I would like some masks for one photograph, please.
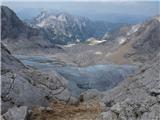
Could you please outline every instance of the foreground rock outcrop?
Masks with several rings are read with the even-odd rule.
[[[89,120],[89,119],[98,120],[151,120],[153,119],[158,120],[160,116],[160,85],[160,81],[159,77],[160,69],[159,58],[160,60],[160,55],[158,55],[150,61],[146,62],[135,75],[130,77],[124,81],[123,81],[116,87],[110,90],[102,92],[93,89],[91,90],[86,91],[80,95],[79,102],[75,105],[66,105],[66,107],[65,108],[63,104],[54,105],[50,105],[50,107],[56,108],[55,112],[54,110],[50,112],[39,110],[33,110],[32,118],[36,120],[40,118],[47,119],[51,120],[50,119],[54,118],[55,120],[59,120],[63,119],[70,120],[78,119],[80,120],[84,119]],[[65,116],[61,116],[61,112],[66,114],[63,115]],[[94,104],[93,101],[97,101]],[[85,105],[85,107],[81,106]]]
[[[110,90],[94,95],[98,99],[101,104],[103,111],[100,118],[103,120],[151,120],[153,119],[158,120],[160,117],[160,62],[160,56],[159,52],[160,52],[159,46],[160,40],[159,34],[160,30],[159,28],[160,23],[159,21],[159,17],[156,17],[151,20],[146,22],[140,26],[138,30],[126,39],[126,41],[122,46],[122,47],[117,48],[120,50],[116,52],[119,53],[123,51],[120,49],[127,45],[130,41],[131,43],[122,55],[124,55],[128,52],[128,58],[129,58],[136,64],[137,60],[141,65],[140,69],[139,69],[136,74],[123,81],[116,87]],[[93,99],[92,95],[89,91],[86,93],[82,93],[83,98],[88,98]],[[87,99],[82,99],[85,100],[90,101]],[[119,54],[114,54],[117,55]]]
[[[6,112],[8,109],[14,106],[24,106],[22,105],[29,106],[38,106],[36,105],[43,106],[47,106],[47,104],[55,98],[65,101],[66,101],[70,98],[70,94],[67,89],[67,81],[61,76],[57,73],[52,71],[52,73],[48,74],[49,73],[44,73],[25,67],[20,61],[13,57],[6,47],[2,44],[2,70],[1,68],[2,74],[1,79],[2,89],[1,93],[2,92],[1,96],[2,100],[2,113]]]
[[[159,101],[160,93],[159,94],[160,86],[160,81],[159,77],[160,69],[159,58],[160,60],[160,55],[156,56],[158,57],[153,58],[153,60],[149,61],[143,65],[143,66],[140,70],[135,76],[131,77],[127,80],[123,81],[120,85],[111,90],[104,93],[104,97],[101,99],[106,105],[106,109],[104,114],[103,112],[103,117],[105,114],[105,119],[103,120],[115,120],[119,119],[126,120],[149,120],[154,119],[158,120],[160,113],[160,105]],[[108,103],[113,103],[108,105]]]

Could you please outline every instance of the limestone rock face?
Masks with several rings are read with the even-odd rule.
[[[11,55],[11,54],[7,49],[7,48],[2,45],[2,74],[1,78],[2,86],[2,95],[1,93],[2,101],[2,113],[6,112],[9,108],[15,105],[21,106],[25,105],[26,106],[33,106],[38,105],[47,106],[49,102],[53,100],[53,98],[56,98],[67,102],[70,96],[70,93],[67,88],[67,81],[61,76],[57,73],[53,71],[50,75],[46,73],[42,73],[42,72],[25,67],[21,62]]]
[[[1,45],[1,54],[3,57],[1,59],[1,68],[2,66],[1,73],[4,74],[6,72],[10,70],[15,70],[15,71],[19,69],[25,68],[25,67],[19,60],[12,56],[9,50],[2,44]]]
[[[147,21],[140,25],[138,29],[133,33],[132,34],[128,34],[127,41],[132,42],[131,48],[129,52],[128,57],[132,59],[134,62],[138,62],[137,61],[141,63],[140,69],[138,70],[136,74],[123,81],[116,87],[111,90],[104,92],[103,91],[103,96],[101,100],[106,106],[105,112],[102,114],[102,118],[105,118],[109,120],[146,120],[159,119],[160,117],[160,106],[159,101],[160,91],[160,75],[159,77],[160,69],[160,63],[159,65],[160,59],[159,49],[160,43],[160,38],[159,34],[160,28],[160,23],[158,19],[154,18],[148,21]]]
[[[129,79],[122,81],[122,83],[116,87],[111,90],[105,92],[102,100],[107,106],[108,101],[114,101],[112,105],[107,107],[107,111],[112,112],[117,115],[117,119],[130,120],[137,120],[156,119],[158,118],[160,114],[159,101],[159,86],[160,82],[159,75],[160,72],[159,55],[158,55],[150,61],[146,62],[140,70],[135,76],[129,78]]]

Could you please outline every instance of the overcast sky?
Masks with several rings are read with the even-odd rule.
[[[60,2],[58,2],[55,0],[45,0],[45,3],[44,0],[28,0],[25,2],[21,2],[23,0],[18,0],[19,2],[12,2],[17,0],[5,1],[7,0],[3,1],[2,4],[5,5],[9,6],[12,9],[21,17],[27,17],[30,15],[31,17],[33,13],[37,15],[38,10],[51,10],[58,11],[67,12],[71,14],[82,16],[86,16],[92,19],[106,19],[110,14],[111,18],[113,15],[119,15],[142,16],[152,16],[157,15],[160,11],[160,1],[158,0],[157,1],[149,0],[141,1],[141,2],[138,0],[121,0],[118,2],[117,3],[118,0],[102,0],[98,1],[94,0],[57,0]],[[79,2],[71,2],[72,1],[79,1]],[[71,1],[69,2],[64,2],[66,1]],[[83,1],[85,2],[80,2],[81,1]]]

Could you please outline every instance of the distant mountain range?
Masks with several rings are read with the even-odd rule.
[[[11,44],[12,48],[16,49],[27,48],[33,48],[30,46],[39,47],[53,47],[53,45],[58,44],[66,44],[79,42],[84,41],[89,38],[91,37],[100,38],[108,31],[113,31],[118,28],[125,24],[118,23],[116,24],[108,23],[101,21],[95,21],[97,22],[92,21],[85,17],[79,17],[71,15],[67,13],[49,13],[45,11],[42,12],[36,17],[33,20],[27,21],[29,23],[26,23],[19,19],[15,13],[10,9],[7,7],[3,6],[1,7],[2,11],[2,40],[7,39],[9,40],[4,40],[9,44]],[[15,40],[17,44],[21,42],[19,45],[15,47]],[[14,44],[13,41],[13,40],[10,39],[14,39]],[[20,41],[22,41],[23,38],[23,42]]]
[[[57,51],[57,48],[62,49],[54,44],[63,44],[76,43],[84,41],[88,40],[87,39],[92,37],[99,38],[99,40],[109,40],[113,41],[124,42],[125,41],[118,41],[123,38],[127,40],[137,39],[141,39],[140,43],[139,40],[134,46],[134,48],[139,49],[138,45],[139,46],[143,46],[139,48],[145,47],[141,50],[145,53],[146,49],[150,54],[155,48],[153,50],[152,46],[149,51],[147,45],[149,44],[153,46],[154,47],[158,48],[159,42],[154,41],[150,42],[149,40],[157,40],[152,38],[155,37],[153,36],[159,37],[157,33],[158,33],[159,29],[159,17],[156,17],[151,20],[144,23],[145,24],[140,24],[132,26],[133,25],[116,24],[112,24],[98,21],[94,22],[84,17],[79,17],[71,15],[67,13],[49,13],[45,11],[42,12],[36,17],[31,21],[28,24],[20,20],[17,16],[12,10],[5,6],[1,6],[2,30],[1,34],[2,42],[12,51],[29,50],[34,51],[38,49],[42,50],[47,48],[51,49],[55,48]],[[142,41],[143,40],[147,40],[147,43],[144,45]],[[142,29],[150,30],[146,31]],[[136,33],[135,32],[137,33],[132,35],[132,33]],[[120,27],[123,25],[125,27]]]
[[[84,41],[89,38],[91,37],[95,37],[99,38],[103,36],[107,31],[112,31],[120,27],[125,24],[120,23],[112,24],[114,23],[109,23],[102,21],[92,21],[89,19],[85,17],[74,16],[67,13],[50,13],[46,11],[42,11],[39,15],[32,20],[30,22],[31,25],[35,27],[39,27],[45,30],[48,35],[51,38],[51,42],[58,44],[65,44],[79,42]]]

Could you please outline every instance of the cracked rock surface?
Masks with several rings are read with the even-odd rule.
[[[54,98],[56,98],[67,102],[70,97],[70,94],[66,87],[67,85],[67,81],[61,76],[57,73],[52,71],[52,74],[43,73],[29,68],[26,68],[22,63],[12,56],[10,52],[2,45],[2,77],[2,96],[1,94],[2,100],[2,113],[6,112],[9,108],[15,105],[20,106],[24,106],[22,105],[29,106],[37,106],[37,105],[41,106],[45,106]],[[11,64],[7,64],[9,63],[11,59]],[[7,66],[7,67],[4,66],[8,65]]]
[[[114,101],[112,105],[110,106],[106,106],[105,114],[104,112],[101,117],[105,120],[149,120],[153,119],[158,120],[160,117],[160,111],[159,94],[160,86],[159,88],[160,82],[159,76],[160,70],[159,72],[160,68],[159,60],[160,56],[158,54],[157,57],[153,58],[153,60],[149,61],[146,63],[144,65],[136,75],[124,81],[118,86],[111,90],[103,93],[104,95],[102,99],[100,100],[103,102],[107,105],[108,101]]]

